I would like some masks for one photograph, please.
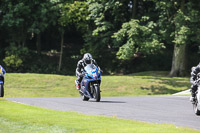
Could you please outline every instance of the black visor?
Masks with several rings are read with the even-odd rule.
[[[85,62],[87,64],[91,64],[91,60],[90,59],[86,59]]]

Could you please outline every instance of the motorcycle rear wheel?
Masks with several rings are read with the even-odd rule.
[[[83,101],[88,101],[89,99],[89,98],[85,96],[81,91],[80,94],[80,95]]]
[[[83,101],[88,101],[89,99],[89,98],[85,96],[81,90],[79,90],[80,96]]]
[[[89,99],[89,98],[83,95],[82,98],[83,101],[88,101]]]
[[[0,97],[4,97],[4,88],[3,84],[0,84]]]

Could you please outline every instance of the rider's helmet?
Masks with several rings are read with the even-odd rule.
[[[92,62],[92,55],[90,53],[86,53],[85,55],[84,53],[83,60],[86,64],[91,64]]]
[[[194,71],[196,67],[192,67],[191,70],[191,76],[193,77],[197,75],[195,74]]]

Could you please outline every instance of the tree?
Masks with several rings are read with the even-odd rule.
[[[187,50],[189,43],[192,45],[195,43],[199,43],[199,41],[196,33],[199,31],[199,28],[197,22],[199,22],[199,11],[198,6],[199,8],[199,2],[193,0],[191,1],[184,1],[186,0],[178,1],[180,0],[172,1],[163,0],[161,1],[155,1],[157,6],[157,10],[159,13],[159,17],[158,24],[160,28],[160,32],[163,38],[162,39],[174,45],[174,50],[171,70],[169,75],[172,76],[185,76],[187,72]],[[192,31],[198,31],[195,33]]]
[[[36,45],[37,51],[40,55],[41,51],[41,34],[51,25],[56,25],[58,17],[59,17],[59,9],[57,5],[56,5],[57,3],[49,1],[45,1],[35,0],[34,2],[30,4],[29,8],[31,9],[31,13],[30,14],[31,18],[28,20],[27,20],[30,24],[28,31],[32,36],[36,36]]]
[[[174,16],[175,32],[174,42],[173,40],[174,44],[175,42],[174,48],[174,52],[172,62],[172,66],[171,71],[169,75],[172,76],[185,76],[186,74],[186,51],[187,43],[189,32],[189,28],[187,27],[185,21],[186,23],[187,19],[184,14],[185,6],[185,0],[182,0],[180,4],[180,8],[177,12],[175,18]]]
[[[129,5],[131,9],[131,17],[132,19],[127,22],[123,23],[122,28],[113,35],[112,37],[116,39],[115,46],[119,47],[119,51],[117,53],[118,58],[124,60],[129,60],[134,58],[134,54],[137,53],[141,52],[144,54],[152,54],[165,47],[164,45],[159,38],[158,32],[157,31],[158,27],[153,17],[150,12],[155,4],[150,1],[142,1],[132,0]],[[148,5],[154,5],[150,7]]]
[[[63,5],[62,6],[61,15],[58,21],[59,23],[59,29],[61,33],[61,49],[59,62],[58,71],[62,70],[61,69],[62,61],[63,50],[64,42],[64,36],[65,30],[69,30],[70,28],[70,26],[75,25],[76,28],[81,31],[86,29],[87,27],[86,22],[86,18],[88,14],[87,10],[87,6],[86,2],[75,1],[72,3],[67,3]]]
[[[113,39],[114,38],[117,40],[118,44],[123,44],[117,53],[118,58],[123,60],[130,59],[134,58],[134,54],[140,52],[147,54],[155,53],[156,52],[162,48],[164,48],[164,44],[160,42],[159,38],[155,31],[156,24],[155,23],[151,21],[149,22],[145,25],[140,25],[139,23],[141,22],[138,20],[132,19],[131,21],[123,24],[121,29],[118,32],[114,33]]]
[[[1,25],[6,26],[9,31],[9,33],[11,40],[7,40],[10,42],[13,42],[19,45],[25,46],[26,44],[27,38],[33,38],[35,34],[37,39],[36,44],[38,53],[42,52],[41,51],[41,45],[40,41],[41,37],[41,33],[45,31],[49,25],[55,24],[58,13],[58,9],[54,7],[54,3],[53,3],[49,1],[42,1],[38,0],[32,1],[25,0],[13,1],[9,1],[5,0],[1,6],[3,17],[1,23]]]
[[[94,58],[96,58],[99,63],[99,64],[103,65],[105,64],[106,65],[105,69],[109,69],[109,67],[113,65],[112,62],[114,62],[116,52],[116,48],[114,47],[113,46],[113,40],[112,35],[121,27],[122,23],[127,21],[130,17],[131,12],[129,11],[130,7],[128,5],[130,1],[126,0],[113,0],[109,1],[105,0],[88,0],[88,4],[89,8],[88,7],[89,14],[87,18],[88,20],[88,29],[83,36],[85,41],[83,49],[81,51],[82,54],[86,52],[88,52],[92,54]]]
[[[27,32],[29,24],[28,25],[27,21],[30,17],[31,11],[29,7],[26,2],[27,1],[12,1],[6,0],[2,3],[1,4],[1,8],[2,16],[1,25],[5,27],[8,31],[9,32],[9,36],[6,38],[10,38],[6,41],[13,43],[15,43],[18,45],[25,46],[28,32]]]

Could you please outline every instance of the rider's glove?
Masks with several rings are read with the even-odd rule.
[[[83,72],[84,73],[80,73],[79,76],[82,77],[86,74]]]
[[[102,71],[101,69],[98,65],[98,69],[101,70],[99,71],[103,73],[103,69]]]
[[[81,77],[82,74],[78,72],[77,71],[77,76]]]

